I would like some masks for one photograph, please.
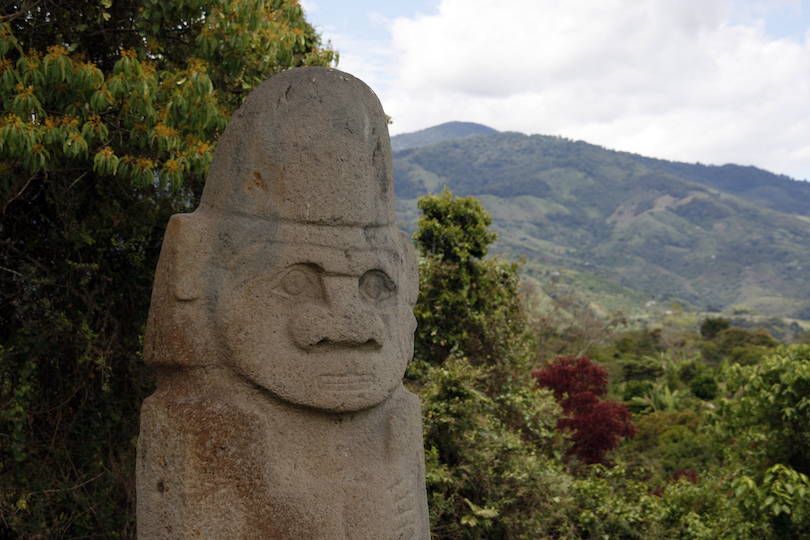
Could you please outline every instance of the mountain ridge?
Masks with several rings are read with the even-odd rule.
[[[785,175],[776,174],[753,166],[743,166],[734,164],[712,165],[671,161],[643,156],[633,153],[608,149],[582,141],[569,141],[575,144],[584,144],[627,157],[654,170],[662,172],[712,188],[730,193],[777,211],[802,215],[810,217],[810,181],[798,180]],[[415,132],[398,135],[391,137],[393,153],[418,148],[445,141],[475,136],[486,136],[503,133],[481,124],[465,122],[449,122]],[[561,140],[569,140],[558,136]]]
[[[494,134],[499,132],[490,127],[475,123],[453,121],[414,132],[392,136],[391,139],[392,151],[396,152],[398,151],[425,146],[446,140]]]
[[[810,218],[769,208],[775,202],[756,203],[749,200],[758,188],[770,186],[785,189],[785,177],[745,167],[689,168],[679,164],[605,149],[588,143],[549,136],[505,132],[461,139],[451,139],[394,153],[394,171],[399,223],[409,232],[415,230],[417,197],[449,186],[457,196],[475,195],[493,213],[494,227],[500,238],[493,251],[514,257],[525,256],[530,263],[559,265],[595,274],[650,296],[679,298],[699,307],[745,305],[767,312],[810,320]],[[682,177],[692,175],[710,183],[712,174],[726,182],[741,170],[749,175],[739,191],[748,198]],[[792,201],[810,208],[810,192],[798,191]]]

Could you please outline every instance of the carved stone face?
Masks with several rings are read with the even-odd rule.
[[[338,412],[364,409],[381,403],[400,382],[412,354],[415,323],[413,312],[414,267],[404,254],[401,233],[392,228],[321,227],[287,223],[268,224],[270,240],[252,244],[226,264],[227,275],[222,282],[216,311],[224,362],[247,380],[280,399],[297,405]]]

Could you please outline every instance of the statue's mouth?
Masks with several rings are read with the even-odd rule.
[[[319,377],[319,383],[324,387],[332,391],[357,391],[364,390],[374,385],[376,377],[370,374],[363,375],[351,374],[326,374]]]
[[[316,343],[309,345],[305,345],[301,347],[308,351],[329,352],[337,350],[372,351],[378,351],[383,347],[380,339],[370,339],[362,343],[355,341],[335,341],[327,339],[322,339]]]

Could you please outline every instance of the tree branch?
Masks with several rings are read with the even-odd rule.
[[[9,204],[15,200],[22,195],[22,194],[26,189],[32,180],[36,175],[36,174],[30,176],[28,180],[18,194],[13,197],[8,201],[6,203],[3,208],[2,215],[6,216],[5,215],[6,210]]]

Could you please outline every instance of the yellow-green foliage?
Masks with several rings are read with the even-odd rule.
[[[304,64],[328,64],[337,58],[330,49],[323,49],[296,2],[255,0],[129,3],[126,10],[108,1],[97,4],[83,1],[66,2],[57,10],[34,9],[0,20],[0,85],[3,111],[0,120],[0,155],[4,188],[10,188],[20,176],[60,172],[88,159],[97,175],[119,175],[139,185],[150,185],[156,180],[177,190],[185,177],[202,175],[209,165],[217,136],[248,91],[267,77],[287,67]],[[112,33],[117,42],[106,42],[95,34]]]

